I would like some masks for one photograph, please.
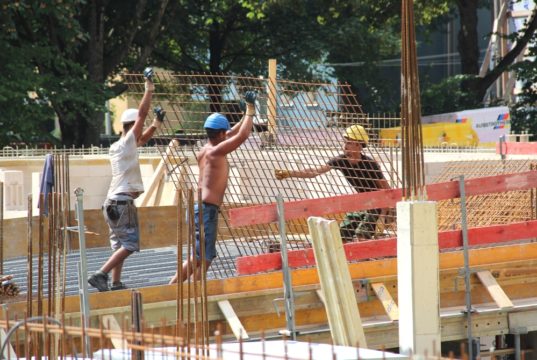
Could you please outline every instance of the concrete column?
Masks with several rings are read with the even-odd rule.
[[[439,287],[439,264],[438,233],[436,211],[436,203],[427,201],[397,202],[397,234],[398,288],[399,322],[399,345],[401,354],[424,356],[440,356],[441,336],[440,328]]]

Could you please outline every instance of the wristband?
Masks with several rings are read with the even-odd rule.
[[[255,112],[253,114],[249,114],[247,113],[244,115],[248,116],[252,116],[252,117],[256,115]]]
[[[154,127],[155,129],[159,129],[162,123],[163,122],[161,122],[156,119],[154,119],[151,125],[151,127]]]

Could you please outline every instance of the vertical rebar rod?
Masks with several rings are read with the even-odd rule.
[[[43,274],[44,262],[43,256],[44,248],[43,250],[44,236],[44,194],[41,193],[39,200],[39,220],[38,257],[38,273],[37,298],[38,302],[37,307],[37,316],[43,316],[43,305],[42,301],[43,297]]]
[[[467,329],[468,347],[469,359],[473,360],[473,350],[472,327],[472,321],[471,317],[472,313],[471,295],[470,278],[471,273],[469,261],[469,249],[467,221],[466,196],[465,191],[465,179],[463,174],[459,178],[459,184],[461,208],[461,220],[463,243],[464,267],[465,293],[465,297],[467,321]]]
[[[205,344],[204,337],[205,339],[205,323],[204,310],[205,306],[204,301],[203,290],[205,285],[204,280],[206,277],[206,267],[207,261],[205,255],[206,250],[205,247],[205,237],[203,215],[203,202],[201,189],[198,188],[197,194],[198,212],[198,230],[200,264],[198,277],[199,293],[199,303],[196,307],[199,313],[196,317],[196,321],[199,325],[197,329],[197,334],[196,338],[199,339],[196,343],[196,350],[200,347],[203,349]]]
[[[183,225],[185,221],[184,216],[185,213],[183,209],[183,193],[180,188],[178,191],[177,228],[177,277],[176,302],[177,306],[176,313],[176,336],[183,337],[182,330],[184,318],[183,309],[183,277]]]
[[[27,250],[27,267],[28,271],[27,278],[27,295],[26,299],[27,303],[26,316],[28,317],[32,317],[33,305],[32,307],[33,299],[33,235],[33,228],[32,224],[33,210],[33,205],[32,196],[33,195],[29,194],[27,204],[28,209],[27,214],[27,241],[28,245]]]
[[[202,341],[202,337],[201,335],[205,333],[203,326],[203,312],[201,311],[201,306],[202,294],[201,289],[203,273],[205,270],[205,265],[206,261],[205,256],[205,243],[203,223],[203,202],[201,198],[201,189],[198,189],[196,198],[196,202],[198,205],[198,229],[199,253],[199,264],[195,267],[194,284],[194,326],[196,350],[196,355],[199,355],[199,348]],[[194,256],[197,257],[196,252]]]
[[[187,259],[188,263],[187,268],[187,299],[186,334],[186,344],[188,350],[191,344],[192,301],[192,277],[194,277],[192,269],[196,266],[195,245],[195,236],[194,213],[194,199],[193,190],[191,187],[188,192],[188,208],[187,212],[188,224],[187,249]]]
[[[4,183],[0,181],[0,274],[4,274]]]
[[[52,278],[52,274],[54,270],[52,263],[53,244],[52,246],[53,239],[52,226],[52,221],[54,217],[52,207],[52,194],[50,191],[47,195],[47,201],[46,205],[48,213],[48,219],[47,223],[48,227],[47,236],[47,295],[47,316],[52,317],[52,299],[53,295],[52,285],[53,283]]]

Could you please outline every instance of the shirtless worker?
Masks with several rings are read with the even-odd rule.
[[[358,192],[366,192],[390,188],[377,162],[373,159],[363,153],[363,149],[368,145],[369,138],[365,129],[360,125],[352,125],[345,130],[344,139],[343,153],[329,160],[324,164],[319,166],[300,170],[275,169],[275,175],[276,179],[281,180],[288,178],[312,178],[320,175],[332,170],[339,170],[343,175],[351,186]],[[389,209],[372,209],[367,211],[347,213],[344,220],[340,226],[341,235],[344,242],[353,241],[354,238],[363,239],[370,239],[375,235],[376,229],[376,225],[379,215],[385,215]]]
[[[204,126],[209,140],[196,155],[199,168],[198,187],[201,191],[203,224],[204,228],[206,266],[205,272],[209,267],[216,255],[216,248],[218,213],[219,208],[222,203],[228,183],[229,171],[229,165],[227,161],[227,155],[235,150],[246,141],[250,134],[253,126],[253,118],[255,114],[255,107],[256,93],[252,91],[245,92],[244,100],[246,104],[246,110],[242,119],[231,128],[227,119],[223,114],[214,113],[207,117]],[[200,254],[199,225],[199,208],[200,204],[196,203],[194,207],[194,218],[196,229],[196,267],[201,268]],[[182,265],[182,277],[181,281],[185,281],[193,272],[194,259],[191,255]],[[178,271],[169,281],[170,285],[178,282]]]

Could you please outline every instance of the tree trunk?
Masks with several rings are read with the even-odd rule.
[[[513,64],[518,56],[520,55],[534,35],[537,30],[537,6],[533,11],[531,16],[527,23],[527,26],[519,36],[514,47],[502,58],[498,64],[483,77],[477,77],[464,83],[463,84],[464,90],[473,96],[473,101],[478,103],[482,102],[488,88],[500,77],[502,73],[509,70],[509,66]]]
[[[221,96],[222,88],[222,77],[213,75],[221,73],[222,50],[224,45],[223,43],[224,39],[220,35],[220,31],[217,25],[214,30],[210,32],[209,37],[210,54],[209,65],[209,72],[210,70],[208,92],[210,100],[210,112],[221,112],[222,94]]]
[[[105,5],[100,1],[94,1],[90,3],[89,36],[88,67],[89,79],[95,83],[104,85],[105,74],[104,73],[104,43]],[[95,111],[92,115],[87,124],[86,131],[81,143],[85,146],[89,146],[93,145],[98,146],[100,142],[100,135],[103,129],[104,112],[100,111]]]
[[[458,35],[458,50],[461,60],[461,72],[464,74],[468,74],[477,75],[479,72],[479,52],[477,26],[478,20],[477,12],[478,8],[478,0],[458,0],[457,5],[460,17],[460,29]]]

